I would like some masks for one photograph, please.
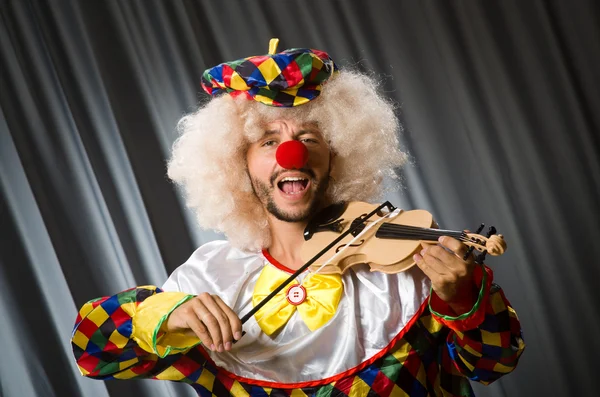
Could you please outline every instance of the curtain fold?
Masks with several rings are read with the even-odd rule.
[[[510,245],[504,256],[487,260],[520,316],[528,346],[516,371],[488,387],[476,386],[477,396],[594,395],[595,360],[600,350],[600,318],[595,302],[600,278],[598,232],[600,193],[600,6],[595,1],[398,1],[386,0],[354,1],[132,0],[80,1],[0,0],[0,332],[5,346],[0,364],[0,396],[194,396],[191,387],[154,381],[102,382],[81,378],[71,357],[69,338],[78,307],[88,300],[138,285],[159,284],[201,244],[223,236],[198,229],[181,195],[165,176],[170,147],[177,137],[176,120],[194,110],[203,99],[199,80],[204,69],[225,61],[266,52],[270,37],[280,37],[280,48],[309,47],[326,50],[342,66],[371,71],[392,101],[405,128],[400,140],[411,156],[411,164],[400,171],[404,187],[389,191],[385,198],[402,208],[427,208],[444,228],[474,229],[482,222],[495,225]]]

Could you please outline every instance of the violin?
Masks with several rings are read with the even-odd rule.
[[[475,259],[475,263],[482,263],[487,253],[496,256],[504,253],[507,247],[502,235],[498,234],[493,226],[489,228],[487,236],[480,235],[483,225],[474,233],[438,229],[432,215],[424,210],[401,211],[387,201],[379,206],[362,202],[340,203],[327,207],[315,215],[304,230],[304,242],[301,254],[306,263],[240,319],[243,324],[291,282],[309,267],[316,273],[342,274],[355,264],[368,264],[371,270],[387,273],[396,273],[407,270],[415,264],[412,256],[420,251],[424,244],[436,244],[439,237],[446,235],[458,239],[469,247],[463,258],[465,261],[474,250],[481,252]]]
[[[491,227],[487,236],[478,234],[484,226],[482,224],[477,233],[469,233],[463,231],[439,230],[430,212],[423,210],[403,211],[395,208],[388,202],[381,205],[375,205],[362,202],[351,202],[338,204],[328,207],[316,215],[307,226],[304,232],[304,242],[301,253],[305,263],[318,254],[320,258],[311,265],[311,270],[326,274],[341,274],[354,265],[367,263],[371,270],[386,273],[397,273],[406,270],[415,265],[413,255],[419,252],[427,244],[436,244],[439,237],[445,235],[458,239],[470,248],[468,254],[475,250],[483,253],[476,260],[482,263],[486,253],[495,256],[502,255],[507,247],[502,235],[496,234],[495,228]],[[328,251],[320,252],[333,240],[337,241]],[[335,240],[343,234],[343,238]]]

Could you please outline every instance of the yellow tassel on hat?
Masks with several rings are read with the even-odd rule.
[[[272,38],[269,43],[269,50],[268,54],[271,55],[272,55],[276,54],[278,45],[279,43],[279,39],[277,38]]]

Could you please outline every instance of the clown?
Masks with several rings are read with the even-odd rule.
[[[341,274],[301,273],[242,325],[241,319],[304,264],[301,252],[304,229],[317,212],[335,203],[371,200],[381,192],[383,177],[395,178],[394,168],[403,165],[406,155],[398,149],[399,124],[392,105],[377,92],[377,84],[363,74],[338,69],[326,52],[299,48],[276,53],[276,41],[272,41],[269,54],[221,64],[203,73],[202,87],[215,98],[179,122],[181,135],[174,146],[168,170],[169,177],[183,186],[189,206],[195,211],[200,226],[223,232],[229,240],[203,244],[161,287],[145,286],[88,302],[81,308],[71,340],[81,374],[94,379],[152,378],[187,382],[202,396],[473,396],[468,379],[486,384],[513,370],[524,347],[517,317],[487,268],[463,259],[468,247],[447,235],[414,256],[415,266],[395,275],[372,272],[363,264]]]

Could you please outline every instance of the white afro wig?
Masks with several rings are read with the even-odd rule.
[[[356,201],[370,201],[381,193],[383,176],[397,178],[394,168],[402,165],[407,157],[399,148],[398,138],[401,128],[392,104],[378,93],[378,83],[370,77],[357,72],[345,70],[333,76],[325,85],[319,97],[304,105],[292,108],[271,107],[240,96],[223,95],[212,99],[195,112],[183,117],[178,124],[180,136],[174,144],[168,167],[168,176],[184,188],[187,205],[195,211],[200,226],[224,233],[235,247],[248,251],[257,251],[270,246],[270,236],[265,209],[255,195],[247,169],[245,155],[249,144],[261,138],[267,123],[279,119],[293,119],[316,124],[335,154],[332,166],[334,171],[326,193],[329,202]]]

